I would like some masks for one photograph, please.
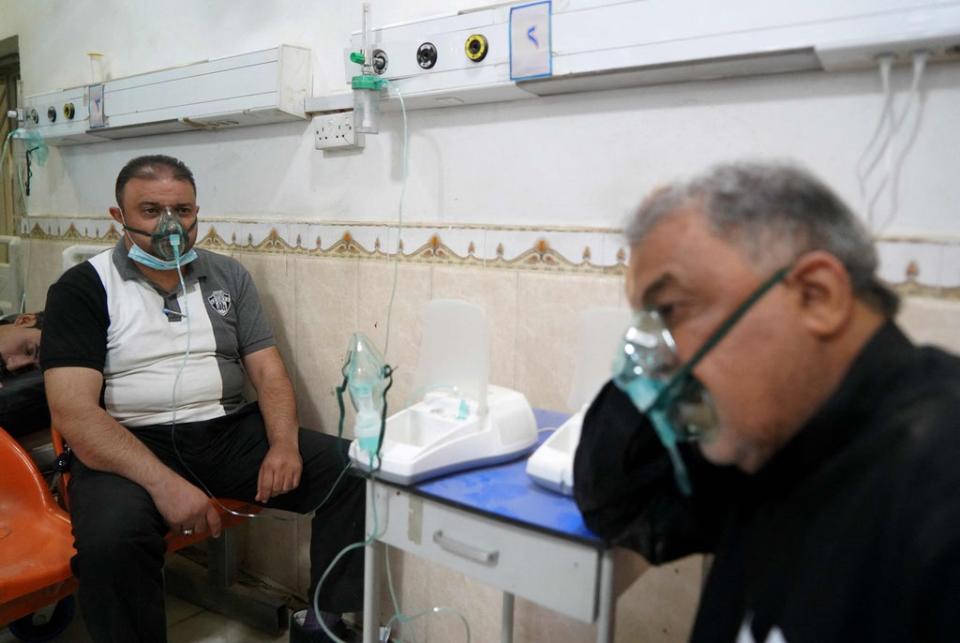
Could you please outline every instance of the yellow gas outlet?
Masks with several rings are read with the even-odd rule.
[[[486,37],[481,34],[472,34],[466,39],[464,47],[465,53],[468,59],[474,62],[479,62],[484,59],[488,52],[488,42]]]

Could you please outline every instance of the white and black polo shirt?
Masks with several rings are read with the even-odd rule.
[[[128,256],[123,239],[114,247],[67,271],[48,291],[40,359],[42,369],[72,366],[92,368],[103,373],[102,405],[118,422],[131,427],[168,424],[173,420],[174,382],[190,348],[176,394],[176,422],[203,421],[230,414],[245,403],[243,395],[244,374],[241,359],[246,355],[276,344],[250,274],[234,259],[198,249],[198,258],[184,268],[185,291],[163,292],[147,280]]]

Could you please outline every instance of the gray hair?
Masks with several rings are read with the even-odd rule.
[[[876,277],[878,261],[874,245],[867,231],[848,206],[826,186],[807,172],[789,164],[741,162],[716,166],[702,175],[658,189],[643,202],[624,231],[631,246],[639,243],[662,219],[689,207],[698,208],[706,215],[714,231],[742,251],[750,260],[763,267],[778,268],[813,250],[822,250],[835,256],[844,266],[849,275],[854,293],[864,303],[889,318],[895,315],[899,306],[899,297]]]

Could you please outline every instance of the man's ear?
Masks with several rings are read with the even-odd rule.
[[[119,207],[110,207],[109,212],[112,218],[118,223],[122,226],[124,225],[124,221],[122,213]]]
[[[36,315],[32,313],[25,313],[17,316],[13,323],[15,326],[32,327],[36,326]]]
[[[840,260],[830,253],[823,251],[814,251],[803,255],[797,260],[786,279],[786,283],[797,290],[800,301],[799,310],[802,324],[817,337],[828,338],[833,336],[843,329],[852,317],[855,299],[849,274]]]

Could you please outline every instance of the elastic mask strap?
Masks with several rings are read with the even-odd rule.
[[[382,447],[385,435],[385,430],[386,420],[388,413],[387,404],[387,394],[393,384],[393,369],[388,365],[384,365],[382,375],[386,380],[387,384],[384,388],[382,396],[382,402],[381,423],[376,458],[377,463],[375,471],[379,471],[382,463],[380,456],[380,451]]]
[[[342,439],[343,435],[343,428],[345,417],[345,412],[344,395],[348,386],[348,377],[346,374],[346,365],[342,368],[343,378],[341,385],[335,388],[339,411],[339,415],[337,437]],[[344,444],[344,448],[340,451],[342,459],[345,465],[350,463],[346,451],[347,447],[345,443],[341,441],[341,444]]]
[[[793,266],[785,266],[777,271],[734,310],[731,314],[696,352],[690,360],[680,367],[664,388],[660,392],[650,408],[655,408],[668,400],[674,389],[679,386],[705,356],[711,350],[725,337],[732,328],[746,313],[752,306],[777,284],[785,278]]]
[[[128,231],[136,233],[148,237],[152,237],[152,233],[148,232],[123,224],[123,228]]]
[[[377,464],[375,469],[372,469],[371,473],[378,471],[380,467],[380,453],[385,435],[385,430],[386,420],[388,413],[387,404],[387,394],[393,384],[393,368],[388,365],[384,365],[382,374],[387,383],[383,391],[382,398],[383,403],[382,407],[380,429],[377,453],[375,454]],[[335,388],[339,408],[338,437],[342,439],[343,431],[343,426],[345,418],[345,411],[344,396],[347,391],[349,377],[346,373],[347,366],[349,362],[349,359],[342,369],[343,379],[341,385]],[[348,463],[346,453],[342,452],[345,463]]]
[[[126,224],[125,220],[125,216],[122,208],[120,209],[121,215],[122,228],[126,231],[134,232],[146,236],[151,236],[151,234],[142,230],[137,229],[130,226]]]

